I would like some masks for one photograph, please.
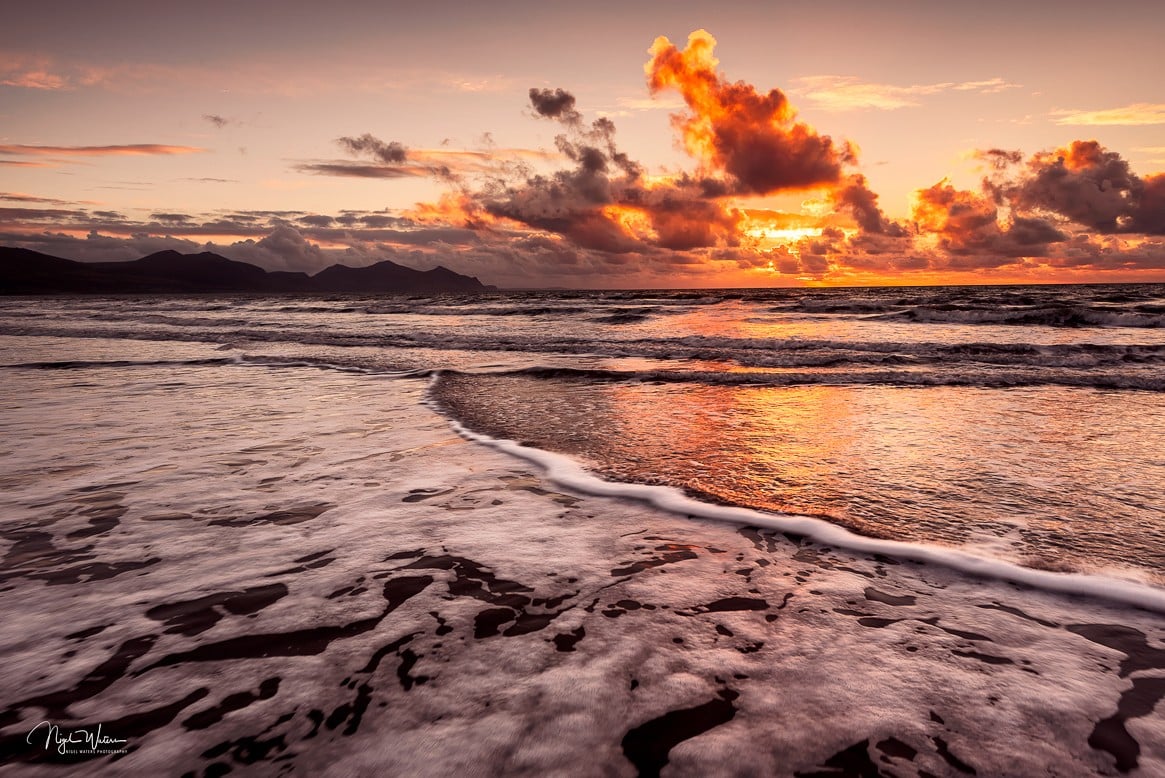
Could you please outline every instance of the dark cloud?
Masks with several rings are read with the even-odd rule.
[[[1068,239],[1067,235],[1052,224],[1045,220],[1037,218],[1014,216],[1008,229],[1007,233],[1017,246],[1037,246],[1043,249],[1047,244],[1062,242]]]
[[[188,222],[192,219],[189,215],[177,213],[153,213],[148,217],[152,220],[173,224],[183,224]]]
[[[1076,141],[1067,148],[1035,155],[1031,160],[1023,180],[1009,191],[1009,199],[1022,209],[1037,209],[1055,212],[1078,224],[1106,233],[1115,232],[1128,225],[1130,212],[1136,208],[1135,200],[1141,186],[1140,180],[1132,173],[1127,162],[1116,153],[1107,151],[1094,141]]]
[[[1165,235],[1165,174],[1158,174],[1142,178],[1142,187],[1139,194],[1137,205],[1132,215],[1131,229],[1153,235]]]
[[[1143,179],[1132,172],[1128,162],[1117,152],[1107,150],[1095,140],[1076,140],[1066,147],[1033,155],[1024,166],[1010,175],[989,180],[984,184],[999,202],[1007,202],[1016,212],[1037,212],[1057,215],[1075,224],[1103,234],[1126,233],[1165,234],[1165,200],[1160,175]]]
[[[361,223],[367,227],[375,228],[384,227],[400,223],[403,221],[398,217],[376,214],[367,214],[358,217]]]
[[[886,218],[878,204],[878,196],[868,188],[865,177],[859,174],[852,174],[842,186],[832,192],[831,197],[835,206],[846,207],[850,209],[855,220],[863,232],[894,237],[905,237],[908,233],[901,225]]]
[[[685,176],[645,186],[642,167],[616,147],[614,122],[604,116],[586,125],[568,92],[532,89],[531,98],[536,108],[563,121],[567,132],[555,138],[556,149],[575,166],[552,173],[493,178],[477,191],[468,193],[468,209],[566,237],[582,249],[618,254],[650,252],[661,250],[682,251],[711,246],[736,245],[740,214],[707,197],[699,181]]]
[[[527,169],[530,161],[545,160],[557,156],[541,151],[519,148],[489,148],[476,150],[458,149],[408,149],[398,142],[385,142],[368,133],[355,137],[342,137],[336,142],[354,156],[363,157],[368,161],[356,162],[348,160],[322,160],[299,163],[293,167],[300,172],[312,174],[365,178],[433,177],[452,185],[459,185],[462,178],[467,175],[495,174],[507,168]]]
[[[70,205],[74,202],[55,198],[37,196],[20,193],[0,192],[0,201],[17,202],[39,204],[66,205]]]
[[[978,150],[974,153],[974,157],[985,163],[990,168],[994,170],[1005,170],[1011,166],[1020,164],[1023,159],[1023,155],[1022,151],[993,148],[994,149]]]
[[[560,88],[552,89],[545,89],[531,88],[528,93],[530,101],[536,113],[540,116],[557,120],[569,124],[578,124],[582,119],[581,114],[575,109],[576,99],[572,94]]]
[[[386,143],[368,133],[355,137],[339,137],[336,142],[353,156],[367,156],[386,164],[394,165],[406,162],[408,158],[408,149],[401,143],[394,141]]]
[[[64,220],[86,220],[89,215],[87,211],[70,209],[44,208],[0,207],[0,222],[24,222],[59,223]]]
[[[430,169],[423,166],[389,165],[374,165],[336,161],[334,162],[323,162],[303,163],[295,165],[294,169],[303,173],[344,177],[392,179],[397,178],[421,177],[430,175]]]

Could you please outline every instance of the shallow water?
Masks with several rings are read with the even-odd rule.
[[[316,365],[368,373],[439,375],[433,392],[442,408],[478,431],[580,456],[604,477],[677,486],[711,501],[818,516],[869,536],[953,545],[1043,569],[1102,572],[1162,583],[1165,531],[1165,342],[1165,286],[1120,286],[738,291],[509,293],[469,298],[93,298],[0,300],[0,327],[6,363],[68,368],[69,347],[58,347],[51,360],[21,350],[85,337],[92,359],[125,364],[159,359],[210,360],[212,364]]]
[[[873,386],[741,387],[544,381],[517,376],[493,377],[449,375],[438,384],[437,398],[472,427],[537,447],[576,454],[606,477],[634,482],[678,485],[713,501],[827,518],[863,535],[964,547],[1052,571],[1136,568],[1165,583],[1165,498],[1156,484],[1165,483],[1160,431],[1165,430],[1165,395],[1032,386],[1004,391],[962,387],[906,388]]]

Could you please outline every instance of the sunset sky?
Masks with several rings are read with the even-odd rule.
[[[1165,280],[1165,6],[1160,2],[804,2],[520,2],[144,3],[9,3],[0,30],[0,243],[80,260],[133,259],[164,248],[214,252],[274,269],[315,271],[336,262],[362,266],[384,258],[425,270],[439,264],[503,287],[681,287]]]

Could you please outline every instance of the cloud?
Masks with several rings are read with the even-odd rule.
[[[160,212],[150,214],[149,219],[170,224],[184,224],[190,222],[192,217],[186,214],[176,213],[165,213]]]
[[[964,82],[954,84],[951,88],[956,91],[974,91],[983,94],[993,94],[1012,89],[1022,88],[1021,84],[1010,82],[1000,77],[996,77],[987,80]]]
[[[35,167],[40,168],[55,167],[59,166],[57,163],[41,161],[13,160],[0,159],[0,166],[21,167]]]
[[[487,180],[482,187],[448,203],[467,222],[486,229],[496,229],[500,220],[568,238],[578,248],[617,255],[735,245],[739,240],[737,226],[742,216],[733,209],[724,207],[700,180],[685,175],[645,182],[642,167],[616,147],[614,122],[604,116],[586,125],[571,93],[561,89],[530,89],[529,98],[536,114],[561,122],[566,131],[555,138],[556,149],[573,167],[545,174],[519,169],[504,171]],[[714,186],[715,193],[723,193],[723,187]]]
[[[59,146],[14,144],[16,145],[0,145],[0,154],[19,156],[113,156],[136,155],[177,155],[208,152],[205,148],[175,145],[153,144],[140,144],[93,146]]]
[[[616,105],[620,108],[622,113],[627,114],[631,112],[662,110],[674,111],[684,108],[683,99],[677,95],[651,95],[644,98],[621,97],[616,100]]]
[[[59,75],[43,71],[27,71],[11,74],[0,80],[0,85],[30,89],[47,90],[58,90],[67,88],[67,82],[65,78]]]
[[[449,182],[466,175],[496,173],[509,167],[522,167],[529,163],[561,159],[561,154],[521,148],[488,148],[484,150],[444,149],[411,149],[396,141],[385,142],[369,133],[356,137],[341,137],[335,142],[353,156],[366,157],[370,162],[357,162],[349,160],[328,160],[297,163],[293,169],[303,173],[344,177],[392,179],[396,178],[433,177]]]
[[[373,165],[344,161],[334,161],[330,162],[310,162],[295,164],[294,169],[300,172],[309,174],[359,178],[379,178],[386,179],[429,176],[432,171],[424,166]]]
[[[336,143],[351,155],[370,159],[372,164],[339,160],[302,163],[295,166],[298,171],[312,174],[364,178],[399,178],[450,175],[424,163],[410,162],[410,151],[398,141],[385,142],[368,133],[354,137],[346,136],[336,139]]]
[[[0,52],[0,86],[53,91],[71,88],[70,79],[55,69],[49,58],[42,56],[28,56]]]
[[[1007,202],[1015,211],[1034,211],[1056,215],[1076,224],[1103,234],[1124,233],[1165,234],[1165,195],[1162,176],[1138,177],[1131,169],[1128,162],[1117,152],[1109,151],[1094,140],[1077,140],[1065,147],[1037,153],[1011,173],[986,183],[998,202]]]
[[[385,164],[397,164],[404,163],[408,156],[408,151],[404,145],[395,141],[386,143],[368,133],[366,133],[358,137],[342,137],[337,139],[337,143],[351,154],[355,156],[369,156]]]
[[[84,220],[88,218],[88,213],[82,209],[36,208],[13,207],[0,207],[0,223],[19,222],[37,222],[51,224],[57,224],[65,220]]]
[[[1122,107],[1090,111],[1080,110],[1056,110],[1051,113],[1057,125],[1098,126],[1141,126],[1165,124],[1165,104],[1137,103]]]
[[[334,263],[317,244],[311,243],[301,232],[290,226],[282,225],[274,228],[269,234],[257,241],[249,240],[234,243],[225,249],[231,258],[256,264],[270,270],[304,271],[313,272]]]
[[[1023,160],[1023,152],[1018,150],[1007,150],[996,148],[981,150],[976,150],[970,153],[970,157],[986,164],[992,171],[999,172],[1005,171],[1012,166],[1017,165]]]
[[[794,79],[795,87],[791,92],[805,98],[822,110],[837,112],[866,109],[893,110],[922,105],[920,98],[949,91],[976,92],[982,94],[992,94],[1022,86],[997,77],[986,80],[966,82],[949,82],[903,86],[863,81],[852,76],[818,75]]]
[[[575,108],[576,99],[573,95],[559,88],[553,90],[545,89],[531,88],[528,93],[529,98],[535,112],[540,116],[557,120],[567,123],[577,123],[581,121],[581,116]]]
[[[5,192],[0,192],[0,201],[43,204],[62,205],[70,205],[75,204],[71,201],[54,198],[30,195],[21,193]]]
[[[1165,173],[1146,177],[1142,180],[1143,186],[1139,196],[1131,227],[1144,233],[1154,235],[1165,235]]]
[[[672,89],[681,93],[689,110],[672,117],[681,132],[686,150],[710,169],[731,176],[738,192],[757,195],[835,185],[841,180],[843,166],[856,162],[856,151],[846,142],[835,144],[829,136],[819,135],[810,125],[796,120],[796,114],[784,93],[774,88],[763,94],[745,82],[729,82],[716,72],[718,62],[712,54],[716,40],[703,29],[690,34],[686,47],[682,51],[661,35],[648,51],[651,57],[645,68],[651,93]]]
[[[831,194],[834,205],[849,207],[856,221],[864,233],[887,235],[891,237],[904,237],[907,233],[902,226],[886,218],[878,205],[878,196],[868,188],[865,177],[860,174],[855,174],[850,176],[843,186]]]
[[[1065,241],[1068,237],[1048,222],[1034,217],[1015,217],[1010,224],[1001,224],[996,204],[991,197],[956,189],[945,179],[930,187],[916,192],[912,215],[917,230],[920,234],[937,239],[937,246],[942,252],[972,259],[952,262],[952,267],[988,267],[1010,264],[1013,258],[1045,256],[1048,244]]]

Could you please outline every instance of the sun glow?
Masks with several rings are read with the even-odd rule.
[[[790,246],[807,239],[820,238],[823,232],[823,228],[817,227],[787,228],[755,227],[744,230],[746,235],[755,239],[762,244],[772,246],[783,245]]]
[[[652,223],[650,216],[642,209],[624,205],[613,204],[602,208],[602,213],[605,218],[614,223],[626,234],[639,240],[652,241],[657,240],[659,236]]]

